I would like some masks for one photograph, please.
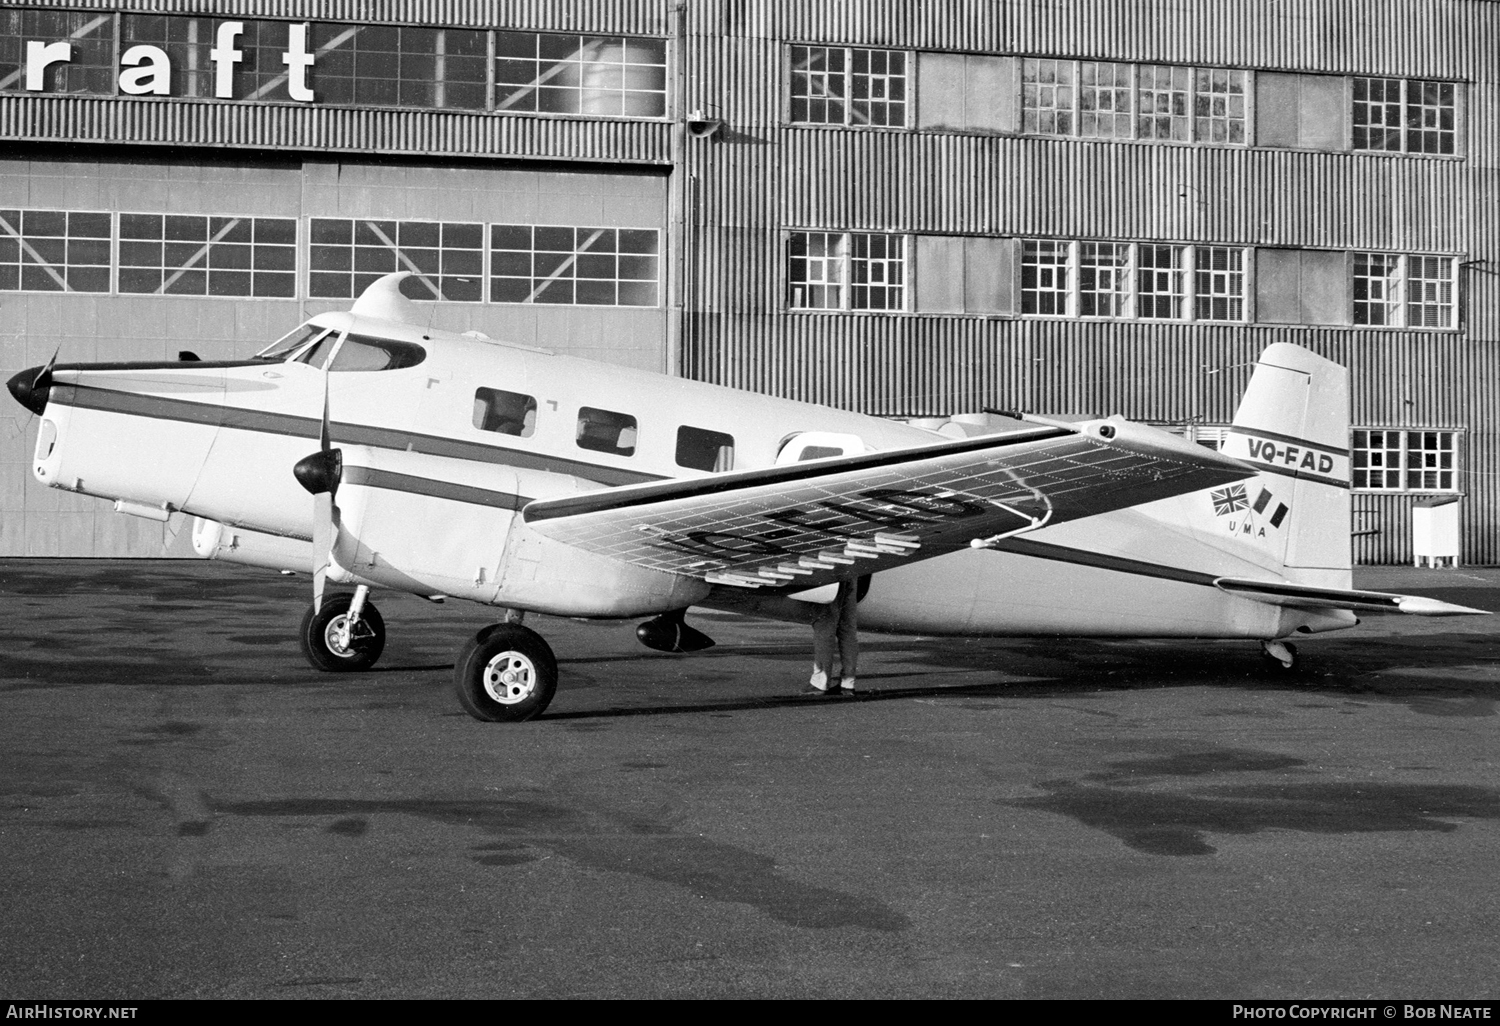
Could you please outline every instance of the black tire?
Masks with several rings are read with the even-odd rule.
[[[556,690],[557,670],[555,658],[549,646],[536,632],[518,624],[497,624],[483,629],[460,650],[455,667],[455,685],[460,703],[469,714],[480,720],[492,722],[519,722],[538,716],[549,704]]]
[[[303,655],[314,668],[327,672],[353,672],[367,669],[375,664],[383,650],[386,634],[384,622],[373,602],[366,601],[349,647],[345,650],[337,647],[335,633],[342,625],[352,601],[352,594],[338,594],[325,597],[320,611],[315,612],[310,604],[302,621],[299,638]]]

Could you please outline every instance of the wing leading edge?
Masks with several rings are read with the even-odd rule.
[[[637,565],[739,587],[805,589],[1042,527],[1248,478],[1255,472],[1238,461],[1148,427],[1115,419],[1076,424],[1030,427],[1003,434],[699,478],[616,488],[579,496],[533,501],[522,512],[527,525],[547,537]]]

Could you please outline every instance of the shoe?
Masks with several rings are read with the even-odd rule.
[[[838,687],[838,692],[848,697],[854,697],[856,680],[854,677],[847,677],[842,679]]]
[[[822,671],[815,671],[812,675],[809,682],[810,689],[816,692],[825,694],[829,692],[827,672]]]

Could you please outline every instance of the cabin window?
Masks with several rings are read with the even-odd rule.
[[[330,370],[335,371],[365,372],[399,369],[414,366],[422,362],[426,354],[423,348],[414,344],[351,334],[346,336],[334,357]]]
[[[724,433],[683,425],[677,431],[676,462],[678,466],[705,471],[724,472],[732,470],[734,462],[734,440],[732,436]]]
[[[579,410],[576,437],[577,445],[583,449],[630,457],[635,451],[637,436],[637,422],[635,418],[625,414],[594,408],[584,407]]]
[[[481,430],[528,438],[534,435],[537,411],[537,401],[531,396],[489,388],[478,388],[475,394],[473,409],[473,425]]]

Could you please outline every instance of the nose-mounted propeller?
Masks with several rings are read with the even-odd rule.
[[[23,370],[10,378],[7,383],[7,388],[15,400],[34,414],[42,413],[47,404],[52,383],[52,375],[60,353],[60,345],[45,366],[34,370],[30,369]]]
[[[335,499],[342,472],[342,450],[332,447],[329,410],[328,373],[324,371],[324,398],[319,440],[320,450],[303,458],[293,466],[293,475],[314,498],[313,539],[313,608],[315,613],[320,611],[337,528],[338,512]]]

